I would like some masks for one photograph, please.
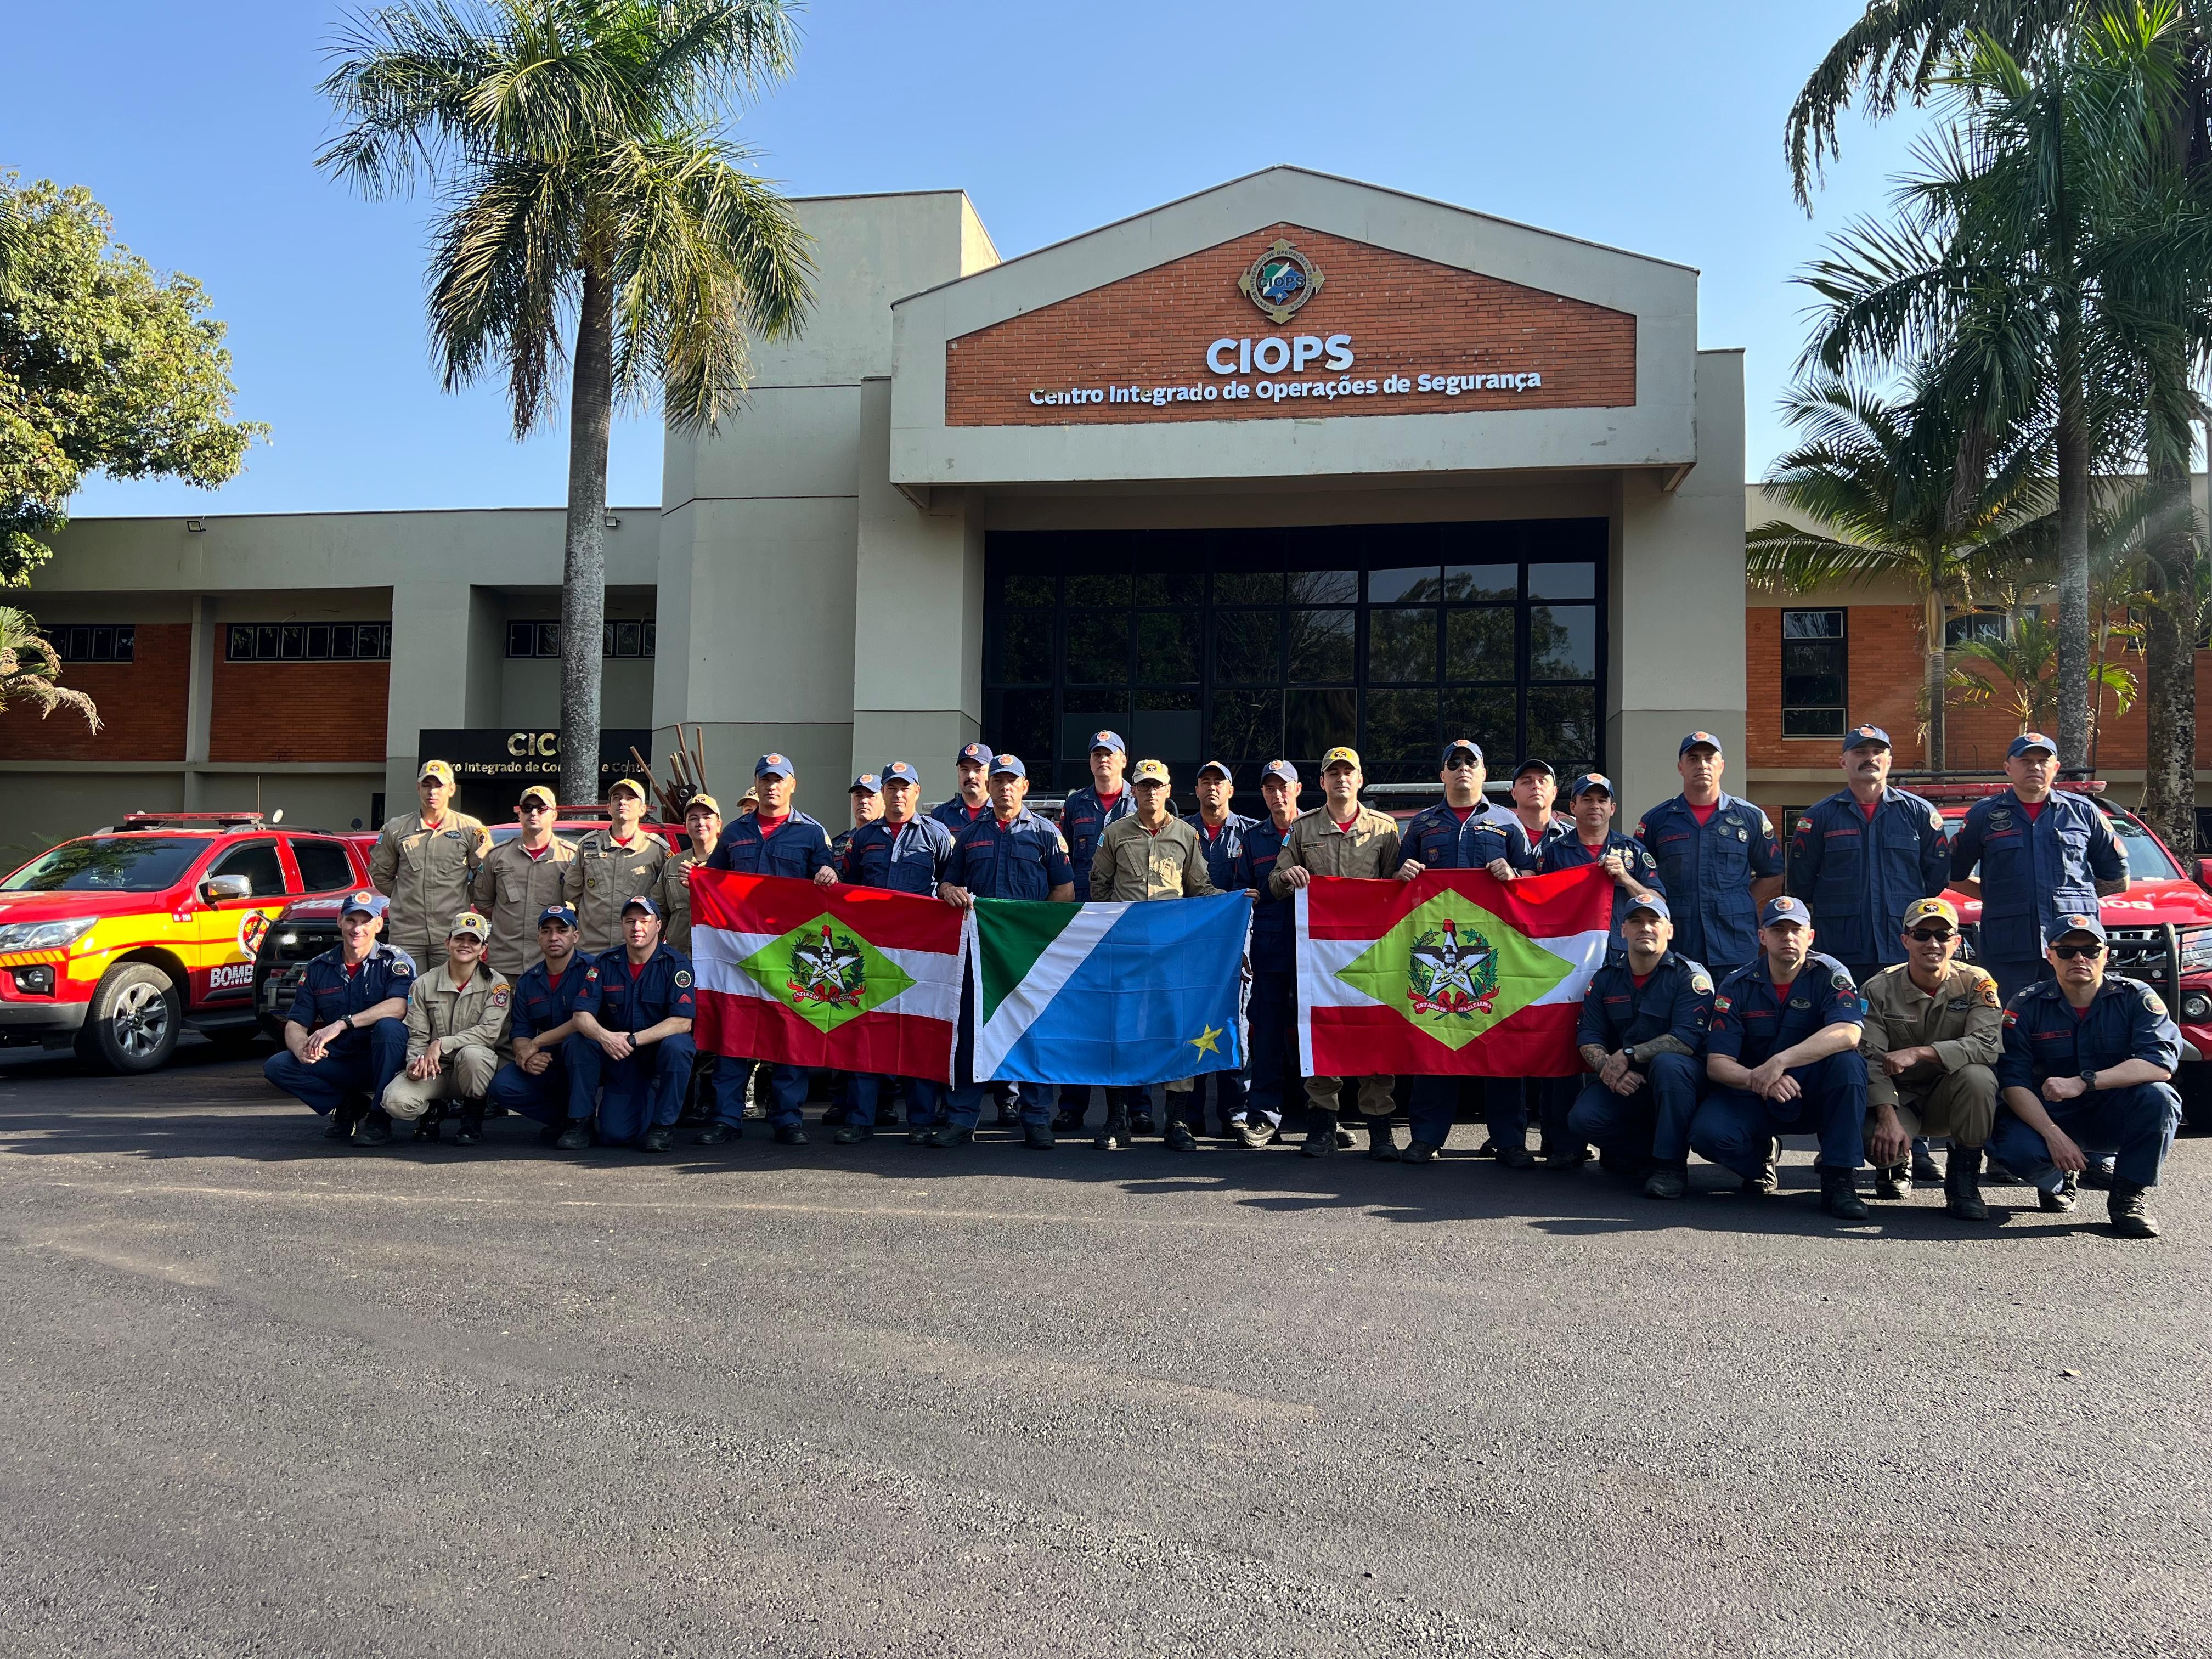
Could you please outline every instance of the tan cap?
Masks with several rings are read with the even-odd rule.
[[[1357,750],[1348,746],[1339,746],[1328,750],[1322,757],[1322,769],[1324,772],[1332,765],[1340,763],[1347,764],[1355,770],[1364,770]]]
[[[434,759],[424,763],[418,772],[417,781],[434,779],[448,786],[453,786],[455,781],[452,767],[443,760]]]
[[[694,810],[703,808],[719,817],[722,813],[718,801],[713,795],[702,792],[693,795],[685,804],[684,811],[687,816]]]
[[[529,805],[534,801],[550,809],[557,806],[556,797],[552,790],[542,785],[532,785],[520,792],[517,803],[518,806]]]
[[[471,935],[481,941],[489,941],[491,926],[483,915],[471,909],[457,914],[453,920],[447,936]]]
[[[1960,920],[1957,911],[1948,901],[1939,897],[1916,899],[1904,912],[1903,927],[1909,930],[1920,922],[1932,918],[1944,921],[1955,930],[1960,926]]]
[[[1156,781],[1164,785],[1170,784],[1170,772],[1165,763],[1158,760],[1150,758],[1139,761],[1132,775],[1132,782]]]
[[[615,791],[627,787],[635,794],[641,803],[650,799],[648,793],[644,787],[635,780],[625,777],[615,781],[607,787],[606,794],[611,800]]]

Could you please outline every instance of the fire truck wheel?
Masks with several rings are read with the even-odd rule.
[[[166,1063],[176,1047],[182,1024],[182,1002],[175,985],[162,970],[143,963],[125,963],[110,969],[95,988],[85,1024],[75,1044],[80,1061],[93,1069],[131,1075],[149,1072]]]

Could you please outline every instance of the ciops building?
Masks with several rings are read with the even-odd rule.
[[[703,724],[713,781],[726,793],[769,748],[795,757],[804,805],[832,818],[854,769],[910,758],[933,795],[949,792],[954,750],[976,737],[1024,755],[1046,787],[1079,781],[1090,733],[1109,726],[1186,776],[1205,757],[1231,761],[1249,788],[1264,760],[1357,744],[1375,781],[1432,779],[1442,738],[1472,733],[1500,763],[1522,753],[1613,773],[1633,811],[1673,792],[1678,735],[1703,726],[1741,752],[1745,732],[1744,464],[1741,354],[1698,347],[1695,270],[1370,185],[1285,167],[1257,173],[1014,259],[1003,259],[959,191],[811,199],[799,205],[820,268],[819,299],[799,340],[757,348],[750,400],[714,437],[669,440],[659,507],[616,507],[608,532],[607,748],[667,752],[677,721]],[[425,753],[465,759],[471,807],[504,817],[520,778],[549,769],[557,702],[559,510],[79,520],[28,596],[110,722],[99,736],[13,713],[0,720],[0,762],[59,834],[134,807],[262,805],[337,826],[398,807]]]

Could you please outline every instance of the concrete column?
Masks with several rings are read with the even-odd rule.
[[[863,381],[853,694],[853,771],[872,769],[903,757],[924,770],[924,795],[939,799],[952,793],[951,761],[960,746],[980,737],[983,598],[983,539],[980,513],[964,491],[939,491],[925,511],[888,483],[891,385],[886,378]]]
[[[473,719],[471,650],[475,598],[467,581],[413,581],[394,586],[392,600],[392,638],[387,705],[386,794],[387,815],[404,811],[413,799],[420,731],[423,729],[467,726]]]
[[[211,596],[199,593],[191,599],[190,654],[185,768],[182,781],[182,810],[191,811],[208,810],[203,768],[209,762],[210,752],[214,668],[216,653],[222,647],[219,600]]]
[[[1607,748],[1622,796],[1620,820],[1630,828],[1643,811],[1680,791],[1674,763],[1680,736],[1692,729],[1709,730],[1722,738],[1729,765],[1723,787],[1739,794],[1747,788],[1744,605],[1743,374],[1741,351],[1699,351],[1696,380],[1697,464],[1670,493],[1656,473],[1622,473],[1611,562],[1609,697]]]

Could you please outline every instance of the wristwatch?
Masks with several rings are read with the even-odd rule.
[[[2087,1091],[2096,1091],[2098,1073],[2094,1068],[2083,1070],[2080,1074],[2080,1079]]]

